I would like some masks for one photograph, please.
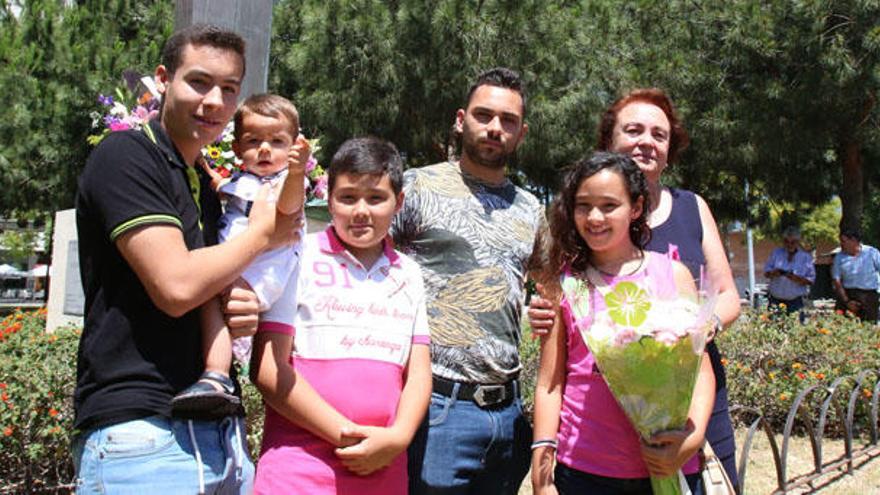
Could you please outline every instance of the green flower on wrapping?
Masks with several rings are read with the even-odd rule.
[[[618,402],[623,410],[626,412],[632,423],[639,431],[642,437],[647,438],[654,432],[661,431],[669,427],[672,419],[670,415],[664,411],[664,408],[657,404],[648,403],[642,396],[636,395],[623,395],[618,398]]]
[[[610,318],[617,324],[632,327],[639,327],[646,319],[651,306],[647,292],[636,284],[632,282],[625,281],[616,284],[613,291],[605,295],[605,301]]]

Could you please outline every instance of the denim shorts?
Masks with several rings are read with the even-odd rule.
[[[473,494],[516,495],[529,467],[530,459],[531,426],[522,413],[522,404],[519,398],[497,407],[482,408],[473,402],[446,396],[436,392],[432,394],[428,415],[415,436],[408,450],[409,459],[410,495],[437,494]]]
[[[144,418],[86,431],[76,437],[73,446],[74,464],[77,472],[76,491],[77,495],[94,494],[130,494],[159,493],[163,495],[180,494],[244,494],[252,492],[254,466],[248,455],[244,427],[242,418],[230,417],[214,421],[181,420],[157,416]]]

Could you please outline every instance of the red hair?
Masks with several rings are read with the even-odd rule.
[[[681,153],[686,149],[689,143],[689,136],[677,114],[671,99],[663,90],[656,88],[641,88],[630,91],[616,100],[604,113],[599,123],[597,149],[605,151],[611,151],[614,130],[619,112],[630,103],[639,102],[647,103],[656,106],[663,111],[670,123],[670,144],[668,154],[668,162],[672,163],[676,161]]]

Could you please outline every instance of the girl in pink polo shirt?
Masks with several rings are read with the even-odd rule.
[[[532,462],[532,481],[535,494],[578,493],[605,494],[651,494],[650,475],[670,476],[682,468],[693,492],[699,489],[699,463],[696,454],[702,445],[714,398],[714,377],[708,358],[704,355],[691,406],[687,430],[657,434],[647,442],[643,442],[610,392],[573,319],[568,301],[563,296],[553,329],[542,342],[540,371],[535,395],[534,438]],[[588,266],[611,286],[622,280],[631,281],[658,295],[695,291],[693,279],[685,266],[663,255],[643,250],[650,234],[646,219],[649,210],[647,185],[643,174],[629,156],[613,153],[597,153],[573,166],[551,213],[551,267],[563,277],[586,277]],[[592,303],[597,312],[605,309],[604,297],[591,290]]]
[[[336,153],[328,170],[331,228],[305,237],[299,277],[289,281],[284,296],[263,315],[255,340],[252,378],[267,403],[262,449],[255,482],[255,493],[354,494],[406,494],[407,485],[406,449],[426,412],[431,392],[429,341],[422,277],[418,264],[394,250],[386,236],[392,219],[402,204],[402,163],[394,144],[375,138],[359,138],[346,141]]]

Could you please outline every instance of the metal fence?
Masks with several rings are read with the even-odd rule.
[[[777,443],[775,435],[771,426],[759,409],[733,405],[730,413],[742,419],[748,417],[748,428],[740,453],[738,467],[740,493],[744,493],[747,463],[755,435],[760,431],[765,434],[769,442],[775,464],[777,479],[777,488],[772,495],[785,494],[794,489],[805,486],[816,488],[816,481],[833,473],[853,474],[854,461],[862,459],[866,461],[880,456],[880,445],[878,441],[878,403],[880,399],[880,370],[869,369],[858,374],[839,377],[827,386],[813,385],[801,390],[794,400],[788,412],[782,436],[781,449]],[[788,459],[790,439],[798,421],[807,432],[811,443],[813,459],[813,471],[790,476],[788,469]],[[839,423],[839,432],[843,433],[845,452],[841,455],[827,460],[823,454],[823,446],[832,406]],[[854,446],[854,429],[857,405],[861,402],[865,404],[867,413],[867,443],[858,446]],[[874,382],[871,395],[861,392],[872,375]],[[811,407],[811,398],[817,398],[820,404],[818,410]],[[815,395],[825,393],[820,398]],[[845,401],[835,400],[845,397]]]

